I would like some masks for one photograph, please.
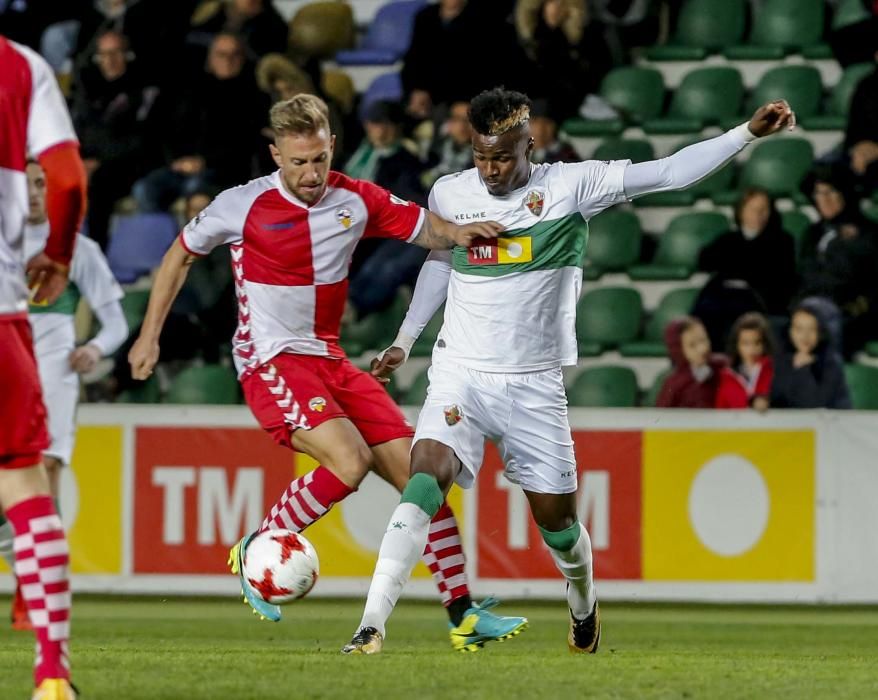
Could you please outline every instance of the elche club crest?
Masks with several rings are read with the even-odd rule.
[[[444,407],[444,414],[447,425],[453,426],[459,423],[463,418],[463,413],[457,404]]]
[[[545,197],[544,193],[538,190],[530,190],[527,194],[524,200],[524,203],[528,210],[534,215],[538,217],[540,216],[543,210]]]
[[[337,209],[335,213],[337,219],[346,231],[351,227],[354,221],[352,211],[346,207],[342,207]]]

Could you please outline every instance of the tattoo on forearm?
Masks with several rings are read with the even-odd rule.
[[[418,234],[412,242],[421,247],[429,249],[449,249],[455,246],[455,242],[444,235],[433,225],[432,216],[429,214],[424,217],[424,221]]]

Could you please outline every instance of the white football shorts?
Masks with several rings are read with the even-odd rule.
[[[38,365],[41,382],[44,404],[47,410],[50,439],[50,447],[44,451],[45,455],[57,458],[65,465],[69,465],[73,451],[75,436],[75,417],[80,387],[78,374],[69,366],[70,349],[64,348],[38,357]]]
[[[485,439],[496,443],[505,468],[505,477],[525,490],[537,493],[563,494],[577,491],[577,474],[573,444],[567,413],[567,400],[560,368],[521,374],[487,373],[463,367],[447,360],[432,365],[429,370],[429,388],[425,404],[420,413],[413,443],[428,438],[452,448],[464,467],[455,481],[463,488],[471,488],[482,465]]]

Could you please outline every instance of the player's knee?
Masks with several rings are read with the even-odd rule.
[[[43,464],[50,479],[58,476],[62,467],[62,462],[57,458],[48,456],[44,456],[43,460]]]
[[[459,470],[459,463],[453,451],[446,446],[431,440],[421,440],[415,444],[411,456],[411,465],[410,470],[413,477],[419,473],[433,477],[436,481],[443,494],[448,492],[456,477]]]
[[[374,456],[366,444],[357,444],[340,446],[334,450],[328,459],[324,460],[324,466],[332,471],[349,486],[356,488],[361,482],[372,467]]]
[[[581,534],[581,530],[579,522],[573,518],[573,522],[567,526],[559,529],[547,529],[542,526],[538,526],[544,542],[551,548],[557,551],[568,551],[572,549],[578,541]]]
[[[401,503],[411,503],[417,506],[431,517],[437,513],[444,500],[444,493],[434,476],[424,473],[415,473],[411,478],[403,491],[401,499]]]

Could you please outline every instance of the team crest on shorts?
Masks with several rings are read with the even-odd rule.
[[[462,412],[458,405],[455,404],[444,408],[445,422],[452,427],[460,422],[464,417]]]
[[[320,413],[325,409],[326,405],[326,400],[322,397],[318,396],[313,398],[309,402],[309,406],[310,410]]]
[[[525,205],[531,212],[534,216],[540,216],[543,210],[545,197],[544,193],[537,190],[528,191],[524,201]]]
[[[354,222],[353,215],[350,209],[345,207],[342,207],[336,210],[336,218],[342,225],[346,230],[350,228]]]

